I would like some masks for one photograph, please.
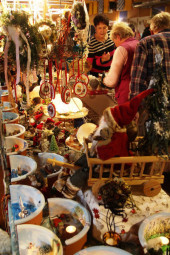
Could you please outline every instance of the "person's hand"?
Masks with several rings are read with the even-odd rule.
[[[109,61],[110,59],[110,54],[111,53],[107,52],[108,53],[104,52],[101,58],[102,62]]]

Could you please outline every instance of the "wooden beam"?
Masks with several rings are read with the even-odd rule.
[[[108,13],[109,11],[109,0],[104,0],[104,13]]]

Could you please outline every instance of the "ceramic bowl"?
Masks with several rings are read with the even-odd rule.
[[[17,109],[18,105],[17,106],[16,102],[14,107],[12,107],[10,102],[5,101],[4,103],[3,101],[3,105],[2,110],[4,112],[11,112],[15,109]]]
[[[17,185],[11,185],[9,186],[10,188],[11,206],[14,206],[12,205],[20,202],[20,196],[24,205],[25,203],[30,204],[34,206],[36,210],[24,218],[16,219],[15,217],[14,220],[15,225],[22,224],[31,224],[40,225],[42,220],[42,212],[45,205],[45,199],[42,193],[37,189],[33,187],[26,185],[21,185],[15,184]]]
[[[6,124],[5,123],[6,137],[10,138],[8,137],[16,137],[24,139],[25,127],[19,124],[8,124],[10,123]],[[16,134],[11,136],[10,133],[12,133],[16,130],[19,130],[20,132]]]
[[[10,155],[9,157],[11,172],[14,168],[14,170],[18,169],[19,166],[22,169],[20,170],[24,169],[28,172],[26,174],[11,178],[11,182],[18,182],[27,178],[27,176],[32,174],[36,171],[37,167],[37,164],[35,160],[29,157],[21,155]]]
[[[5,141],[6,151],[7,156],[12,155],[20,154],[25,155],[26,155],[26,151],[28,148],[28,144],[26,140],[16,137],[5,137]],[[18,148],[18,149],[14,151],[11,151],[12,148],[16,146],[17,144]]]
[[[132,254],[128,252],[121,249],[114,247],[104,246],[100,245],[102,246],[95,246],[91,247],[81,250],[74,255],[78,255],[104,255],[102,254],[107,255],[132,255]]]
[[[19,118],[19,114],[12,112],[3,112],[2,114],[3,118],[3,122],[4,124],[9,123],[18,123]]]
[[[161,212],[152,215],[144,219],[140,225],[138,233],[139,240],[141,245],[143,248],[147,247],[147,240],[149,240],[151,236],[166,232],[166,231],[168,232],[169,231],[170,221],[170,213],[166,212]]]
[[[58,237],[50,230],[44,227],[31,224],[28,225],[24,224],[22,225],[18,225],[17,228],[19,247],[20,255],[31,254],[47,254],[44,252],[40,253],[39,247],[43,247],[47,245],[47,247],[50,245],[52,249],[48,254],[53,255],[63,255],[63,249],[60,241]]]
[[[50,159],[55,159],[59,161],[64,162],[64,157],[55,153],[52,153],[45,152],[41,153],[38,153],[38,155],[41,167],[47,163],[47,159],[49,158]],[[49,174],[48,177],[51,177],[56,176],[56,173],[51,173],[53,174]],[[60,167],[59,168],[60,170]]]
[[[65,240],[64,254],[67,255],[71,255],[82,249],[83,245],[86,243],[87,239],[87,233],[89,230],[91,223],[91,218],[89,213],[87,209],[79,203],[75,201],[70,199],[60,198],[49,198],[48,201],[49,210],[49,214],[50,218],[52,218],[57,215],[60,215],[66,213],[76,214],[79,220],[83,225],[84,226],[82,230],[77,234],[74,236],[70,238]]]

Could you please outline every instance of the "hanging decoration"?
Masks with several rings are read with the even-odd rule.
[[[87,92],[87,86],[82,82],[77,82],[74,87],[74,92],[78,97],[82,98],[86,96]]]
[[[83,58],[81,59],[82,61],[82,68],[80,73],[80,62],[79,64],[80,60],[78,60],[78,76],[76,78],[76,82],[82,82],[86,85],[88,85],[89,81],[89,79],[87,75],[85,74],[83,68],[84,70],[83,65]]]
[[[79,2],[75,3],[77,2],[75,2],[72,9],[71,14],[72,14],[71,18],[73,23],[73,26],[77,29],[81,30],[86,28],[86,16],[83,4]]]
[[[27,12],[21,11],[11,11],[11,12],[3,14],[2,13],[1,20],[2,24],[6,32],[7,31],[8,31],[7,27],[12,26],[16,27],[22,31],[22,32],[26,37],[28,41],[29,45],[31,45],[31,62],[30,64],[32,68],[37,67],[39,62],[40,56],[39,54],[42,46],[41,43],[41,36],[36,25],[31,25],[29,21],[30,17]],[[19,39],[20,55],[19,54],[20,60],[20,67],[22,71],[25,71],[27,67],[27,57],[28,59],[27,52],[27,47],[26,43],[21,36],[22,35],[19,35]],[[9,55],[11,62],[15,62],[16,56],[15,43],[12,41],[9,48]]]
[[[62,86],[61,94],[61,98],[62,102],[67,103],[65,104],[69,104],[71,99],[71,90],[68,86],[67,81],[67,65],[65,62],[65,77],[64,81],[65,83],[63,87]]]
[[[74,92],[78,97],[82,98],[86,96],[87,92],[87,87],[85,82],[84,81],[83,79],[82,81],[82,74],[80,74],[80,60],[78,60],[78,74],[76,78],[76,81],[78,81],[74,86]],[[82,62],[83,64],[83,59]]]
[[[50,56],[51,54],[52,48],[55,41],[56,43],[57,37],[58,39],[57,30],[54,23],[52,21],[48,20],[49,21],[44,20],[35,24],[41,36],[41,43],[43,47],[41,47],[41,49],[40,54],[41,58],[46,58]]]
[[[75,59],[73,55],[72,67],[73,73],[73,74],[69,76],[69,85],[72,89],[75,84],[76,82],[76,76],[74,71],[74,67]]]
[[[49,103],[47,107],[47,109],[48,113],[51,118],[54,118],[56,114],[56,109],[54,104],[53,103]]]
[[[55,91],[54,87],[52,83],[52,62],[50,61],[48,62],[49,72],[49,81],[46,80],[46,61],[44,61],[44,81],[40,86],[40,90],[39,94],[42,99],[48,99],[50,98],[51,100],[55,98]]]

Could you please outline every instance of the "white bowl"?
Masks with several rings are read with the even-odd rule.
[[[95,246],[84,249],[74,254],[77,255],[132,255],[132,254],[128,252],[121,249],[114,247],[104,246],[100,245],[102,246]]]
[[[63,255],[63,250],[62,245],[58,237],[50,230],[44,227],[31,224],[24,224],[22,225],[18,225],[17,228],[18,238],[20,255],[23,255],[28,254],[28,253],[28,247],[31,242],[35,247],[40,247],[44,245],[44,244],[49,245],[53,247],[53,252],[49,253],[52,255]],[[33,255],[36,254],[38,254],[38,251],[31,252],[33,253],[29,253]]]
[[[48,200],[49,212],[49,216],[52,217],[57,216],[55,215],[60,215],[63,213],[73,213],[78,206],[83,213],[83,215],[80,215],[80,219],[79,217],[80,222],[84,225],[84,228],[76,235],[66,240],[65,241],[66,246],[68,246],[78,242],[79,241],[86,235],[89,230],[91,223],[91,218],[89,213],[87,209],[79,203],[75,201],[70,199],[58,198],[49,198]]]
[[[92,133],[93,133],[96,128],[96,125],[92,123],[86,123],[82,125],[81,125],[78,130],[77,133],[77,138],[79,142],[79,143],[83,145],[84,140],[82,139],[87,138],[88,138],[88,136]]]
[[[19,124],[12,124],[6,123],[8,124],[5,124],[6,135],[8,138],[13,137],[24,138],[25,128],[25,127]],[[16,131],[14,130],[18,130],[20,131],[19,133],[15,135],[9,136],[9,133]]]
[[[45,199],[42,193],[37,189],[33,187],[26,185],[10,185],[10,190],[11,206],[15,203],[19,203],[20,199],[19,198],[21,195],[22,202],[25,203],[33,204],[36,208],[36,210],[32,213],[24,218],[14,220],[15,225],[27,223],[33,223],[39,225],[41,225],[40,224],[42,220],[42,211],[45,205]]]
[[[7,156],[12,155],[21,154],[25,153],[25,152],[28,148],[28,144],[26,140],[16,137],[5,137],[5,141],[6,151]],[[15,145],[18,145],[19,146],[19,150],[12,152],[8,151]]]
[[[2,112],[3,122],[4,124],[9,123],[14,123],[18,122],[19,116],[19,114],[12,112]]]
[[[35,160],[29,157],[21,155],[11,155],[9,156],[10,166],[11,170],[14,169],[16,170],[19,166],[21,169],[25,169],[29,172],[25,174],[14,178],[11,178],[11,182],[17,182],[19,181],[27,178],[27,176],[33,174],[33,172],[35,172],[37,168],[37,164]]]
[[[40,164],[43,168],[43,165],[45,165],[47,161],[48,157],[50,159],[55,159],[59,161],[64,162],[64,157],[55,153],[52,153],[44,152],[42,153],[38,153],[39,160],[40,162]],[[57,173],[59,172],[54,172],[56,173],[49,174],[48,177],[54,177],[59,174]]]
[[[141,223],[138,231],[138,235],[140,243],[143,248],[147,247],[147,241],[151,235],[158,234],[161,233],[164,229],[166,223],[167,226],[167,230],[170,225],[170,213],[165,212],[161,212],[152,215],[144,219],[142,223]],[[161,222],[163,223],[164,221],[164,224],[161,224]],[[162,225],[162,230],[161,228]]]

